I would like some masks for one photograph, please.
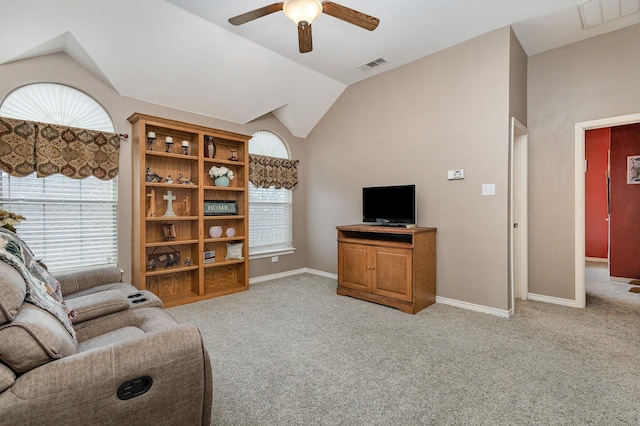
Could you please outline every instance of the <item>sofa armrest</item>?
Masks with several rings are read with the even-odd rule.
[[[93,319],[124,310],[129,309],[130,305],[129,301],[124,297],[122,292],[117,290],[106,290],[98,293],[66,299],[66,303],[67,307],[75,311],[76,314],[72,321],[74,325]]]
[[[140,423],[162,425],[185,424],[195,424],[209,425],[211,412],[211,372],[206,351],[199,330],[193,325],[185,324],[145,335],[140,338],[107,345],[51,362],[28,372],[17,379],[11,388],[0,394],[0,418],[11,418],[15,424],[35,424],[43,421],[47,424],[64,424],[70,421],[81,424],[121,424]],[[125,383],[140,377],[150,377],[152,387],[146,392],[130,399],[122,400],[117,396],[118,388]]]
[[[66,297],[71,294],[101,285],[117,282],[122,282],[122,277],[123,271],[115,266],[103,266],[91,268],[83,269],[71,272],[66,272],[58,274],[54,277],[60,282],[62,294]]]

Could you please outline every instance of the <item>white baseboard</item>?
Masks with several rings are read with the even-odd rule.
[[[479,312],[495,315],[501,317],[508,318],[513,315],[513,309],[507,311],[474,304],[457,300],[436,296],[436,303],[440,303]],[[279,273],[250,278],[249,283],[250,285],[275,279],[283,278],[305,273],[308,273],[338,280],[337,279],[337,274],[330,273],[308,268],[299,268],[301,269],[292,270]]]
[[[322,276],[327,278],[338,279],[337,274],[330,273],[322,271],[307,268],[306,267],[304,272],[309,273],[315,275]]]
[[[337,279],[337,275],[326,272],[308,268],[299,268],[301,269],[292,270],[274,274],[266,275],[249,279],[249,285],[253,284],[276,279],[288,277],[305,273],[308,273],[329,278]]]
[[[550,296],[541,295],[530,293],[528,293],[528,299],[536,301],[544,302],[554,304],[571,307],[577,307],[575,300],[559,298]]]
[[[585,260],[590,262],[607,263],[609,262],[608,258],[602,258],[590,257],[586,257]]]
[[[490,314],[505,318],[510,318],[513,314],[513,310],[503,310],[475,304],[470,303],[438,296],[436,296],[436,303],[439,303],[453,306],[473,311]]]

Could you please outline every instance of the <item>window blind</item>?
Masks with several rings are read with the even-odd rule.
[[[275,249],[292,247],[291,218],[291,191],[286,189],[264,188],[257,188],[249,183],[249,225],[250,229],[249,236],[249,244],[252,253],[269,251]]]
[[[50,176],[45,179],[37,178],[35,174],[26,177],[16,178],[0,171],[0,203],[3,209],[22,215],[27,218],[17,226],[18,235],[29,245],[36,258],[40,258],[53,273],[81,267],[117,263],[117,178],[107,181],[101,181],[94,177],[78,180],[59,175]]]

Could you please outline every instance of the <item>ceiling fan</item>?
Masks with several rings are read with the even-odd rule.
[[[287,0],[283,2],[274,3],[228,19],[230,23],[237,26],[278,11],[282,10],[286,16],[297,24],[298,28],[298,33],[299,49],[300,53],[306,53],[312,51],[312,43],[311,24],[322,12],[341,20],[371,31],[375,30],[379,23],[379,19],[338,4],[330,1],[310,0]]]

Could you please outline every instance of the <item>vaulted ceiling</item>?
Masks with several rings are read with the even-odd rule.
[[[280,11],[239,26],[230,25],[228,18],[269,4],[269,0],[1,0],[0,5],[0,41],[0,64],[63,50],[122,95],[145,101],[238,123],[246,123],[271,112],[296,136],[306,137],[348,85],[371,77],[495,29],[511,25],[527,54],[531,55],[640,22],[637,0],[591,0],[581,13],[597,21],[599,10],[609,22],[584,29],[577,0],[346,0],[337,3],[379,18],[381,23],[375,31],[370,32],[325,14],[313,21],[313,52],[299,54],[296,25]],[[382,57],[387,63],[366,70],[358,67]],[[616,8],[629,16],[612,19],[610,11]]]

